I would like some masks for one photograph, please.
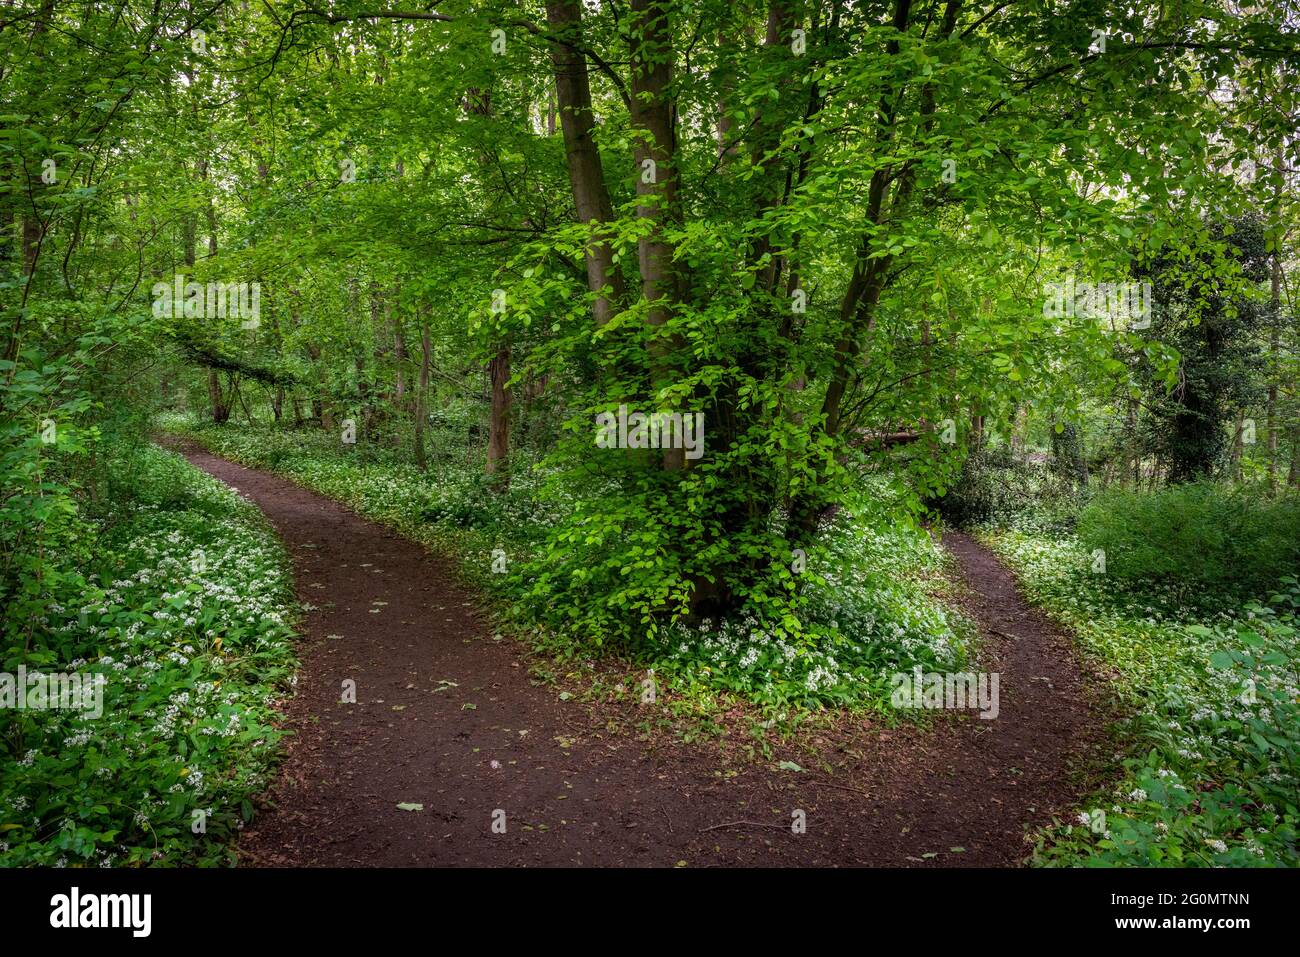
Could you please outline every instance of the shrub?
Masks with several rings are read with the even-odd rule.
[[[992,525],[1002,527],[1018,527],[1047,532],[1063,532],[1072,530],[1075,517],[1086,495],[1049,462],[1022,461],[1015,459],[1004,446],[972,453],[967,459],[958,480],[945,496],[933,503],[947,522],[959,526]]]
[[[1087,548],[1104,550],[1107,574],[1124,580],[1153,579],[1244,594],[1256,594],[1276,585],[1282,577],[1300,570],[1300,498],[1293,496],[1271,500],[1253,486],[1231,489],[1208,482],[1180,485],[1153,492],[1113,490],[1102,493],[1079,515],[1078,534]]]

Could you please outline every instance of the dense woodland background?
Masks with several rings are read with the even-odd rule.
[[[15,715],[0,744],[0,844],[14,862],[183,860],[196,854],[187,823],[192,802],[217,799],[246,817],[275,752],[268,700],[292,675],[291,601],[282,554],[252,511],[148,441],[160,431],[178,432],[234,459],[276,470],[458,555],[541,650],[644,668],[702,710],[738,698],[772,716],[833,707],[887,712],[889,672],[972,661],[972,629],[942,601],[942,555],[925,526],[976,528],[1111,676],[1126,711],[1116,821],[1104,837],[1066,822],[1039,841],[1038,862],[1296,864],[1295,608],[1300,601],[1300,313],[1296,312],[1299,10],[1294,3],[908,0],[668,0],[439,3],[4,0],[0,5],[0,453],[0,591],[3,667],[122,666],[120,724],[91,755],[41,743],[104,733],[58,715]],[[704,413],[706,454],[597,448],[593,419],[618,408]],[[1150,322],[1044,310],[1049,282],[1149,284]],[[258,317],[156,314],[154,285],[256,283]],[[243,714],[239,733],[203,739],[211,777],[171,790],[174,722],[226,727]],[[215,637],[236,648],[215,689],[196,668]]]

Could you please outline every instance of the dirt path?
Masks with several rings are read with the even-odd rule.
[[[866,727],[815,736],[823,760],[795,773],[741,759],[713,745],[642,741],[635,733],[609,733],[603,716],[530,682],[520,646],[494,637],[472,595],[456,584],[450,568],[420,547],[330,501],[275,476],[241,467],[190,446],[187,457],[261,506],[293,555],[299,598],[308,604],[298,689],[285,718],[294,731],[279,780],[240,843],[243,860],[258,865],[794,865],[1008,865],[1024,858],[1024,827],[1074,807],[1066,772],[1091,723],[1069,643],[1020,598],[1010,575],[989,553],[963,535],[946,537],[973,589],[969,607],[984,625],[988,667],[1001,673],[999,718],[983,722],[970,714],[927,730]],[[355,681],[356,704],[340,703],[344,680]],[[791,833],[796,808],[806,812],[807,833]],[[424,805],[420,811],[398,809],[399,802]]]

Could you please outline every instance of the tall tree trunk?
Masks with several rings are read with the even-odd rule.
[[[36,204],[21,205],[21,232],[23,272],[28,289],[32,285],[38,257],[43,241],[47,224],[41,222]],[[44,38],[53,15],[56,0],[43,0],[39,13],[33,24],[27,55],[39,58],[46,56]],[[20,318],[15,320],[15,331],[5,358],[12,359],[17,357],[17,330]],[[43,183],[38,176],[32,183],[33,191],[39,190]],[[22,299],[26,305],[26,289]]]
[[[1027,447],[1028,429],[1028,405],[1020,402],[1016,407],[1012,423],[1010,442],[1011,450],[1013,457],[1024,455]]]
[[[195,266],[196,258],[197,216],[191,211],[184,214],[182,225],[185,265],[191,268]]]
[[[680,290],[673,263],[674,248],[666,234],[667,227],[679,214],[673,109],[670,91],[673,53],[666,0],[632,0],[628,34],[631,57],[631,112],[636,166],[637,216],[650,227],[638,241],[638,260],[644,301],[648,303],[646,323],[651,327],[650,362],[652,383],[657,389],[672,379],[672,361],[676,343],[659,332],[669,320],[679,299]],[[662,466],[669,471],[685,467],[685,449],[663,449]]]
[[[1137,441],[1137,402],[1130,397],[1127,401],[1126,423],[1127,441],[1131,455],[1131,461],[1130,476],[1135,489],[1140,485],[1141,454]]]
[[[30,281],[36,267],[37,258],[43,236],[43,228],[35,212],[23,212],[22,223],[23,274]]]
[[[594,229],[585,251],[588,288],[597,295],[592,309],[596,325],[604,325],[616,312],[624,296],[623,281],[613,258],[614,249],[598,226],[613,220],[612,206],[604,179],[602,161],[593,136],[595,127],[586,56],[573,46],[581,47],[583,42],[581,0],[549,0],[546,4],[548,23],[553,33],[572,45],[552,43],[551,52],[559,114],[572,193],[579,221]]]
[[[734,92],[734,72],[724,64],[718,68],[716,73],[719,85],[719,93],[716,107],[715,138],[719,165],[724,165],[738,155],[739,151],[734,135],[735,124],[730,112],[729,96]],[[731,43],[731,37],[725,33],[718,36],[717,42],[720,58]]]
[[[890,254],[871,259],[873,239],[895,211],[901,210],[909,198],[914,179],[903,175],[893,166],[882,166],[874,171],[868,188],[865,220],[871,225],[863,233],[856,251],[854,265],[839,310],[839,333],[835,342],[831,376],[822,402],[820,432],[828,438],[835,439],[841,431],[844,401],[875,324],[876,311],[881,295],[890,279],[889,272],[894,260]],[[828,459],[823,461],[817,482],[806,487],[791,501],[787,537],[795,544],[805,543],[814,536],[825,510],[821,484],[831,466]],[[875,138],[881,152],[887,151],[894,135],[894,120],[903,91],[902,85],[888,85],[880,97]],[[911,0],[895,0],[892,27],[900,35],[907,31],[910,21]],[[886,45],[886,52],[891,61],[898,56],[901,48],[899,40],[891,38]],[[884,202],[892,187],[893,193],[890,203]]]
[[[421,364],[415,403],[415,418],[414,437],[416,461],[421,471],[427,471],[427,459],[424,440],[424,434],[427,416],[426,405],[431,363],[431,339],[427,318],[421,317]]]
[[[1236,420],[1233,441],[1231,447],[1230,460],[1232,477],[1237,481],[1241,481],[1243,473],[1242,468],[1244,421],[1244,411],[1239,411]]]
[[[750,156],[752,164],[760,171],[757,178],[759,187],[756,211],[759,219],[781,204],[783,181],[787,178],[781,175],[782,161],[778,148],[781,132],[779,117],[770,121],[761,110],[750,124],[752,130]],[[789,0],[769,0],[763,55],[770,60],[775,56],[785,58],[790,55],[789,46],[794,20],[794,13]],[[756,279],[756,286],[761,290],[775,291],[780,272],[780,255],[771,255],[768,264]],[[756,238],[751,255],[751,261],[757,264],[772,252],[770,234],[762,233]]]
[[[1291,441],[1291,451],[1288,475],[1288,485],[1293,488],[1300,487],[1300,424],[1292,426],[1290,433]]]
[[[323,363],[321,362],[322,352],[321,347],[313,343],[308,343],[306,349],[315,374],[316,386],[311,398],[312,415],[324,430],[330,431],[334,430],[334,422],[331,410],[324,400],[326,391],[327,379]]]
[[[232,381],[230,394],[223,398],[218,371],[212,367],[208,369],[208,387],[214,424],[223,424],[228,421],[234,399],[234,386]],[[183,255],[186,266],[192,270],[196,262],[197,230],[197,216],[192,212],[186,212],[183,224],[183,234],[184,242]],[[208,243],[210,254],[215,255],[217,251],[217,240],[215,214],[209,202],[208,209],[209,238]],[[197,169],[200,179],[206,179],[207,171],[206,161],[200,161]]]
[[[392,311],[392,325],[395,366],[393,400],[395,406],[400,410],[404,404],[405,390],[405,369],[408,358],[408,354],[399,311],[395,307]]]
[[[509,344],[501,344],[489,365],[491,392],[490,426],[487,452],[486,473],[496,476],[496,483],[499,488],[506,488],[509,482],[508,467],[511,395],[508,387],[511,355]]]
[[[1278,437],[1277,416],[1281,313],[1282,266],[1280,249],[1283,232],[1280,216],[1275,226],[1274,245],[1271,258],[1270,343],[1266,419],[1268,460],[1267,467],[1269,493],[1275,492],[1277,485],[1277,465]],[[1283,149],[1279,146],[1275,153],[1275,164],[1277,168],[1277,182],[1274,195],[1275,202],[1280,206],[1281,198],[1281,183],[1285,174]]]
[[[211,195],[207,190],[210,168],[209,163],[206,159],[199,161],[198,170],[200,181],[205,184],[205,219],[208,232],[208,254],[210,258],[215,257],[218,252],[218,228],[216,208]]]

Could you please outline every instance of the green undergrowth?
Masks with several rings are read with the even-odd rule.
[[[492,489],[477,462],[446,454],[435,471],[421,472],[398,451],[362,442],[349,446],[319,430],[211,426],[172,416],[162,420],[165,429],[195,440],[216,454],[250,466],[270,470],[397,530],[408,538],[457,557],[464,577],[505,599],[503,610],[513,627],[541,651],[560,662],[605,657],[686,699],[706,712],[739,698],[752,702],[775,715],[793,710],[843,707],[876,711],[892,718],[889,675],[920,665],[927,671],[957,669],[971,656],[972,627],[939,598],[945,587],[941,551],[883,484],[865,489],[858,509],[841,511],[823,547],[780,575],[806,574],[797,613],[776,617],[745,613],[720,621],[658,623],[633,640],[615,639],[593,627],[570,628],[563,610],[549,606],[550,580],[563,563],[550,533],[576,505],[549,483],[543,468],[515,470],[507,492]],[[590,573],[589,567],[563,570],[563,574]],[[559,591],[573,593],[572,582]]]
[[[1116,759],[1123,772],[1116,786],[1090,796],[1071,819],[1040,834],[1033,860],[1040,865],[1235,866],[1299,864],[1296,827],[1300,821],[1300,683],[1297,679],[1297,619],[1300,614],[1300,582],[1282,569],[1276,586],[1249,600],[1166,577],[1139,578],[1109,574],[1089,547],[1075,538],[1006,530],[984,533],[984,539],[1014,567],[1030,597],[1072,628],[1084,653],[1110,680],[1127,716],[1116,730],[1124,744]]]
[[[1119,580],[1127,591],[1145,590],[1149,585],[1183,588],[1182,600],[1198,595],[1249,598],[1267,591],[1288,571],[1300,574],[1300,494],[1272,495],[1261,485],[1226,486],[1209,480],[1140,493],[1114,488],[1098,493],[1078,517],[1078,536],[1090,551],[1100,550],[1105,557],[1107,575]]]
[[[255,507],[175,454],[146,446],[112,451],[114,479],[99,503],[88,503],[66,522],[60,551],[46,555],[45,591],[38,613],[6,616],[0,670],[71,674],[102,683],[102,700],[84,699],[76,709],[6,708],[0,765],[0,865],[138,866],[152,863],[210,865],[233,863],[232,838],[253,813],[252,799],[268,784],[279,750],[273,705],[295,682],[292,625],[296,612],[287,555]]]

